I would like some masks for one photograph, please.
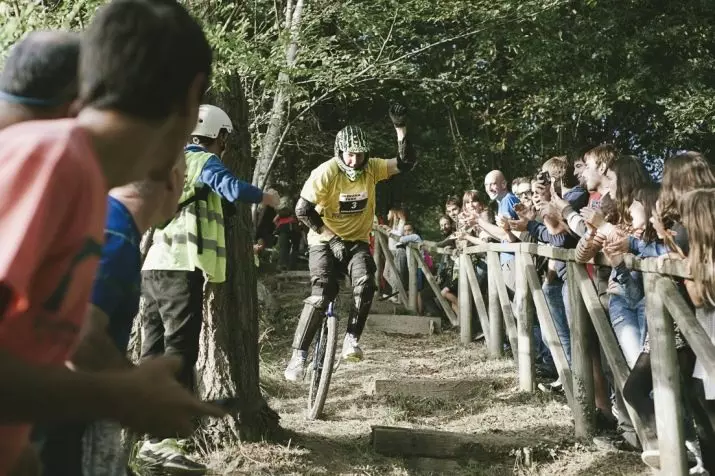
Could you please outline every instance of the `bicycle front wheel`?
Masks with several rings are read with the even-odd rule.
[[[309,394],[308,405],[308,419],[313,420],[319,418],[321,414],[325,403],[331,380],[334,365],[337,342],[337,318],[334,316],[326,316],[323,326],[316,339],[314,350],[313,369]]]

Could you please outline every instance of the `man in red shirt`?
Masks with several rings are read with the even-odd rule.
[[[181,362],[171,358],[157,358],[133,369],[108,373],[71,372],[63,365],[71,353],[83,322],[102,243],[107,190],[147,177],[168,181],[169,172],[196,122],[198,107],[211,70],[211,51],[201,28],[175,0],[115,0],[99,11],[83,37],[81,47],[79,98],[84,108],[76,119],[23,122],[0,131],[0,160],[3,172],[0,176],[0,296],[0,379],[4,386],[0,398],[0,474],[10,474],[25,463],[30,423],[68,419],[114,419],[136,430],[161,435],[191,432],[195,416],[223,414],[217,407],[199,402],[174,379]]]

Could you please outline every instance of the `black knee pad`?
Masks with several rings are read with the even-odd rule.
[[[363,330],[369,313],[376,289],[374,279],[369,275],[357,279],[353,291],[353,302],[351,307],[348,325],[348,332],[359,338]]]

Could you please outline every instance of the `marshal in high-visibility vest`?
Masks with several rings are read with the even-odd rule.
[[[178,215],[164,228],[156,230],[153,238],[154,242],[147,255],[143,269],[177,270],[188,271],[201,269],[209,282],[222,283],[226,278],[226,254],[223,211],[220,196],[201,180],[202,170],[210,159],[219,159],[216,155],[197,145],[189,145],[185,150],[187,169],[183,192],[181,196]]]
[[[180,356],[184,362],[178,380],[191,389],[193,382],[193,368],[198,357],[199,337],[203,319],[203,290],[205,282],[222,283],[227,279],[227,260],[222,202],[234,204],[238,202],[261,203],[277,208],[280,198],[274,193],[265,193],[260,189],[237,178],[221,161],[227,138],[234,128],[227,114],[216,106],[202,105],[199,111],[198,123],[192,134],[192,143],[185,148],[187,172],[177,214],[168,224],[154,233],[153,240],[142,269],[142,296],[146,305],[142,318],[142,360],[165,353]]]

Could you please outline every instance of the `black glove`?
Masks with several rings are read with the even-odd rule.
[[[395,127],[404,127],[406,124],[407,108],[399,104],[392,104],[389,108],[389,115],[392,122]]]
[[[347,247],[341,238],[337,236],[333,236],[329,241],[328,244],[335,258],[342,264],[347,263],[348,253]]]

